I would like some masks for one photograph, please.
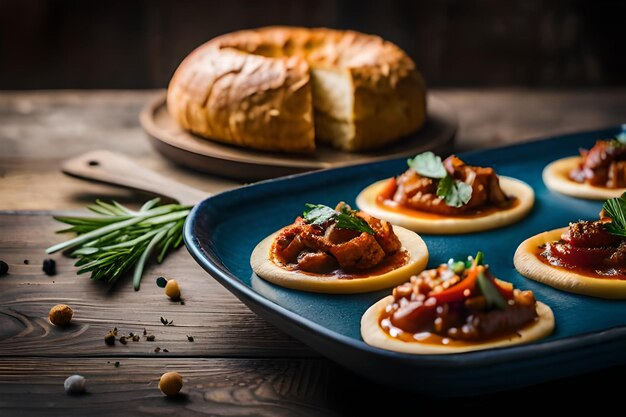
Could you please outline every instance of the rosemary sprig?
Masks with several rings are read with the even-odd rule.
[[[77,233],[76,237],[48,248],[47,254],[69,249],[74,249],[69,256],[79,259],[74,266],[80,267],[78,274],[90,272],[92,279],[98,280],[103,279],[111,283],[117,280],[121,275],[134,266],[133,283],[135,290],[139,290],[142,274],[146,263],[153,252],[158,251],[157,262],[161,263],[168,252],[182,245],[182,231],[185,220],[192,207],[175,204],[158,206],[160,199],[156,198],[145,203],[139,211],[131,210],[114,201],[110,204],[99,200],[86,208],[100,215],[96,217],[55,217],[56,220],[72,226],[57,233]]]
[[[603,206],[603,212],[605,216],[611,218],[612,221],[604,224],[605,229],[615,236],[626,237],[626,193],[623,193],[620,197],[608,199]]]

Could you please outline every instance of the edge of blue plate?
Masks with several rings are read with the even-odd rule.
[[[211,196],[195,206],[187,219],[184,230],[184,242],[190,254],[203,269],[256,313],[292,336],[307,344],[324,355],[369,379],[407,389],[407,382],[412,382],[413,378],[399,378],[395,380],[383,376],[377,367],[360,363],[363,358],[378,359],[419,370],[421,376],[426,377],[434,372],[447,373],[428,386],[408,388],[433,395],[469,395],[515,388],[560,377],[587,372],[623,362],[623,360],[612,360],[612,353],[626,350],[626,326],[615,327],[604,331],[584,334],[536,344],[523,345],[504,348],[447,355],[414,355],[390,351],[373,347],[350,337],[340,334],[301,316],[277,304],[251,289],[225,268],[217,254],[213,250],[203,251],[195,237],[194,228],[202,208],[208,201],[217,206],[230,200],[233,194],[245,191],[248,197],[265,193],[267,189],[278,183],[291,180],[295,178],[308,180],[331,177],[341,171],[396,163],[399,159],[327,169],[267,180]],[[501,386],[461,383],[459,388],[442,392],[452,378],[469,369],[505,366],[510,367],[513,363],[539,357],[546,358],[558,354],[571,361],[580,359],[574,352],[589,346],[597,346],[604,350],[603,354],[569,367],[567,371],[552,377],[549,369],[536,369],[533,375],[524,375]],[[608,136],[620,131],[621,126],[554,136],[540,141],[545,142],[555,142],[580,135]],[[471,157],[487,152],[506,152],[531,145],[535,140],[518,144],[460,153],[460,157]],[[364,355],[357,363],[344,355],[351,350],[356,350]]]

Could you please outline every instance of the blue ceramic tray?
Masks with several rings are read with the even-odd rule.
[[[539,232],[567,225],[569,221],[580,219],[597,219],[602,202],[579,200],[551,192],[542,184],[541,175],[543,167],[555,159],[576,154],[580,147],[591,147],[595,140],[617,133],[620,127],[598,131],[567,135],[536,142],[460,155],[467,163],[494,166],[498,173],[520,179],[531,185],[536,193],[536,205],[531,214],[520,223],[501,229],[467,235],[451,236],[423,235],[430,252],[429,266],[434,267],[452,257],[463,257],[481,250],[485,252],[487,261],[497,275],[521,288],[533,290],[538,299],[551,306],[555,314],[557,328],[551,337],[530,345],[442,356],[420,356],[396,353],[367,346],[360,337],[360,317],[371,304],[388,294],[389,290],[357,295],[323,295],[290,290],[265,282],[253,274],[249,265],[250,252],[262,238],[294,220],[307,202],[335,205],[340,199],[352,204],[359,191],[372,182],[403,172],[407,168],[403,159],[322,171],[263,182],[220,194],[207,199],[195,207],[186,224],[184,235],[187,248],[200,265],[252,310],[284,331],[307,344],[329,358],[363,376],[379,382],[434,395],[468,395],[514,388],[598,369],[626,361],[626,301],[608,301],[561,292],[520,276],[513,267],[513,254],[519,243],[526,238]]]

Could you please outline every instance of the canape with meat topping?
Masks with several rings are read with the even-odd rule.
[[[572,223],[567,227],[541,233],[526,240],[517,249],[514,259],[516,269],[524,276],[566,291],[604,298],[619,299],[626,299],[626,193],[620,197],[606,200],[599,221],[580,221]]]
[[[547,187],[560,193],[581,198],[604,200],[621,195],[626,191],[626,134],[622,133],[611,139],[598,140],[590,150],[580,149],[580,156],[571,157],[560,159],[546,166],[543,172],[543,180]]]
[[[407,353],[430,354],[445,354],[522,344],[548,336],[554,329],[554,318],[550,308],[536,300],[532,292],[514,289],[512,284],[497,279],[487,264],[483,264],[483,256],[480,252],[476,257],[465,262],[449,262],[411,277],[410,281],[393,289],[392,295],[380,300],[366,311],[361,320],[361,331],[364,341],[373,346]]]
[[[519,221],[531,210],[534,203],[534,193],[531,187],[521,181],[508,177],[498,176],[493,168],[469,165],[454,155],[442,160],[431,152],[425,152],[408,160],[408,170],[401,175],[374,183],[363,190],[356,199],[358,207],[364,211],[402,226],[419,232],[439,234],[454,234],[474,232],[500,227]]]
[[[391,287],[406,280],[410,276],[424,269],[428,259],[428,251],[424,242],[416,233],[359,211],[353,210],[346,204],[341,202],[334,208],[323,205],[308,204],[302,216],[297,217],[294,223],[267,237],[257,245],[251,256],[251,268],[261,278],[282,286],[307,291],[333,293],[352,293],[372,291]]]

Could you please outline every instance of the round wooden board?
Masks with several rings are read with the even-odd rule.
[[[212,141],[183,130],[168,113],[165,104],[165,93],[157,97],[144,108],[140,115],[140,122],[155,148],[168,159],[185,166],[205,172],[231,178],[247,181],[265,179],[307,171],[357,164],[413,155],[428,150],[443,152],[451,147],[458,125],[457,118],[453,110],[443,101],[432,95],[428,97],[428,117],[426,123],[422,129],[394,144],[375,151],[364,153],[350,153],[338,150],[322,145],[312,154],[289,154],[251,150]]]

